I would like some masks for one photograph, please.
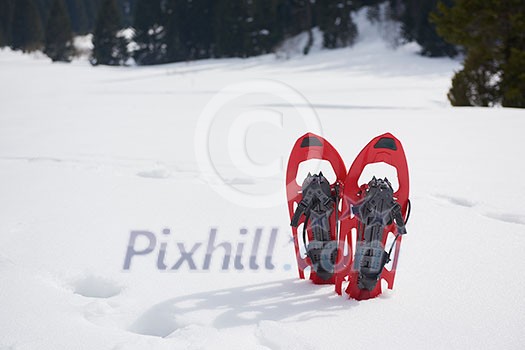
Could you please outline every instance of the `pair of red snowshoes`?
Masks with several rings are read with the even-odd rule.
[[[300,279],[305,279],[305,269],[310,268],[310,279],[316,284],[334,284],[337,294],[342,295],[342,285],[347,282],[346,293],[352,298],[359,300],[374,298],[382,292],[381,280],[385,280],[389,289],[393,288],[402,237],[406,233],[405,224],[408,218],[410,205],[409,198],[409,178],[407,162],[401,143],[393,135],[388,133],[374,138],[358,155],[348,172],[340,155],[330,143],[320,136],[308,133],[298,139],[291,153],[288,165],[286,179],[288,206]],[[374,177],[366,184],[359,185],[358,181],[365,167],[369,164],[382,162],[396,168],[399,187],[395,192],[388,179],[378,179]],[[297,182],[299,164],[310,159],[326,160],[331,164],[336,178],[331,184],[323,174],[308,174],[301,186]],[[305,252],[301,253],[301,246]]]

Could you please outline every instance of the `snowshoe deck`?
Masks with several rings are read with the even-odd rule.
[[[342,285],[344,281],[348,281],[346,292],[352,298],[360,300],[373,298],[382,293],[381,280],[386,280],[389,289],[393,288],[401,243],[402,239],[401,234],[405,233],[404,226],[409,204],[409,179],[407,161],[400,141],[391,134],[387,133],[373,139],[360,153],[352,165],[345,180],[343,196],[343,211],[341,219],[341,232],[339,242],[339,251],[343,253],[344,245],[352,247],[352,235],[355,235],[356,252],[349,250],[342,260],[349,263],[339,267],[336,277],[335,286],[337,294],[342,294]],[[377,206],[381,203],[374,202],[373,206],[365,205],[369,189],[376,185],[379,180],[384,184],[383,180],[374,179],[367,185],[359,186],[358,181],[367,164],[383,162],[396,168],[399,186],[396,192],[389,194],[393,202],[383,209]],[[390,253],[385,251],[389,234],[395,234],[395,249],[391,267],[385,266],[390,259]],[[376,213],[364,213],[374,209]]]

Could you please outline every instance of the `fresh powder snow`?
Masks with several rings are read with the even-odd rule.
[[[317,50],[309,55],[268,55],[257,58],[208,60],[151,67],[91,67],[85,60],[53,65],[47,58],[2,50],[0,58],[0,350],[51,349],[352,349],[375,348],[404,349],[522,349],[525,341],[525,261],[525,189],[522,141],[525,122],[523,110],[499,108],[450,108],[446,96],[453,73],[460,68],[459,60],[423,58],[413,43],[394,48],[376,33],[385,29],[360,23],[361,38],[352,48],[329,51]],[[404,145],[410,167],[412,212],[402,247],[395,286],[375,299],[360,302],[336,295],[332,286],[318,286],[298,278],[286,204],[284,176],[287,158],[295,140],[309,130],[321,134],[337,148],[348,166],[371,138],[391,131]],[[378,165],[363,177],[394,176],[388,167]],[[231,263],[224,269],[224,255],[230,247]],[[210,242],[217,246],[210,257],[205,254]],[[259,236],[257,253],[250,253]],[[144,253],[131,256],[125,257],[130,250]],[[233,263],[236,254],[243,269]]]

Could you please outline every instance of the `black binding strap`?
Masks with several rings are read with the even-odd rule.
[[[390,262],[391,259],[390,259],[393,248],[396,243],[399,236],[403,234],[406,234],[406,228],[403,233],[398,232],[395,236],[395,238],[388,252],[388,258],[387,263]],[[408,205],[407,212],[407,216],[405,220],[404,219],[404,224],[403,226],[407,224],[410,216],[411,210],[411,202],[408,198],[408,200],[407,207]]]
[[[318,175],[313,175],[309,174],[305,180],[302,187],[302,198],[296,209],[291,221],[291,226],[297,227],[302,216],[305,215],[302,238],[307,255],[311,259],[313,269],[321,279],[328,280],[333,276],[337,251],[336,248],[336,240],[332,240],[330,226],[330,219],[333,210],[336,210],[336,234],[337,238],[339,234],[338,223],[339,219],[338,215],[339,197],[339,183],[335,183],[333,190],[321,171]],[[312,240],[307,241],[308,229],[311,220],[311,226]]]

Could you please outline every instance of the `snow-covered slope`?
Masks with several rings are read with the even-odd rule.
[[[393,50],[386,44],[370,37],[351,48],[280,60],[271,55],[252,59],[212,60],[145,68],[92,68],[86,63],[52,64],[45,59],[0,51],[0,349],[228,349],[453,348],[523,348],[525,283],[524,276],[525,225],[522,138],[525,122],[523,110],[508,109],[450,108],[445,95],[458,62],[446,59],[429,59],[416,56],[417,48],[409,45]],[[338,148],[349,166],[360,149],[374,136],[390,130],[403,142],[410,164],[413,211],[401,254],[395,289],[374,300],[358,302],[335,295],[332,286],[317,286],[297,279],[284,192],[284,167],[294,140],[308,130],[320,132]],[[221,270],[224,248],[216,248],[208,271],[203,269],[209,233],[237,248],[242,243],[244,270]],[[133,257],[129,271],[123,268],[132,230],[150,231],[157,241],[151,254]],[[256,271],[249,268],[249,254],[258,228],[262,231]],[[195,271],[185,260],[179,269],[169,270],[180,259],[180,247],[194,251]],[[265,266],[264,256],[273,231],[276,238],[271,270]],[[149,242],[142,234],[133,248],[146,249]],[[157,259],[165,242],[165,259]]]

